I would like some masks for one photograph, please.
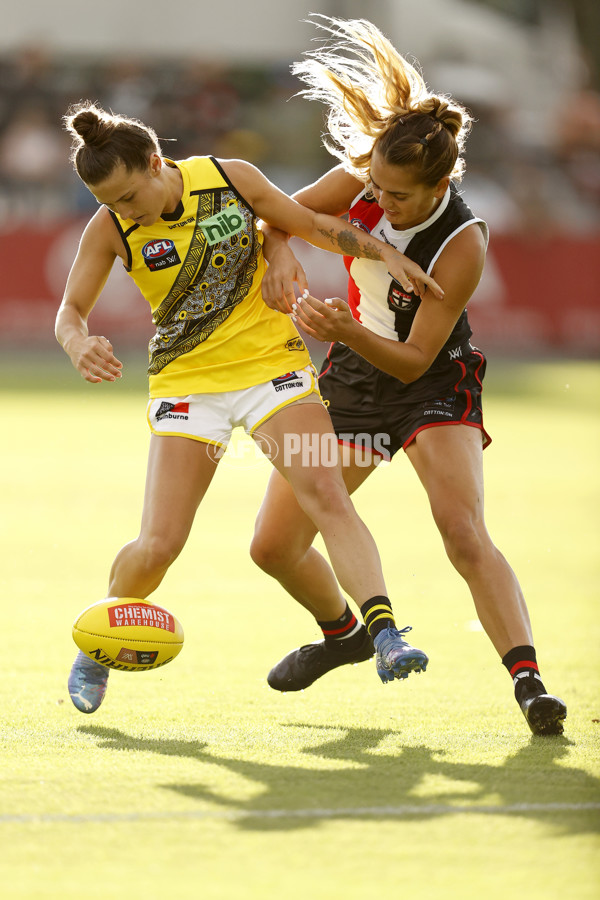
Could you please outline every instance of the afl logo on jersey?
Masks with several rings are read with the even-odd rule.
[[[370,233],[369,229],[365,223],[361,219],[353,218],[350,220],[350,224],[368,233]]]
[[[142,254],[146,265],[150,271],[158,271],[179,264],[180,260],[177,250],[173,241],[169,239],[156,239],[145,244],[142,249]]]

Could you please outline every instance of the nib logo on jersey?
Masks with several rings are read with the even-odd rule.
[[[141,251],[146,265],[150,271],[158,271],[180,264],[180,258],[173,241],[169,239],[158,239],[147,242],[143,247]]]
[[[187,421],[189,418],[189,402],[179,402],[174,404],[167,401],[162,401],[155,415],[156,420],[158,421],[166,419],[177,419]]]
[[[212,246],[233,236],[245,228],[246,222],[236,203],[232,203],[223,210],[198,224],[205,237],[208,245]]]

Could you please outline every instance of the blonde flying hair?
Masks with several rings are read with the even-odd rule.
[[[459,182],[464,172],[464,161],[461,155],[473,120],[468,112],[450,97],[431,93],[420,74],[393,46],[375,25],[364,19],[343,20],[313,13],[311,21],[329,34],[319,49],[305,52],[303,61],[293,64],[292,72],[308,86],[299,93],[308,99],[320,101],[328,107],[326,119],[328,133],[322,137],[328,151],[342,161],[347,171],[367,183],[372,153],[376,149],[387,163],[414,168],[417,181],[433,187],[446,175]]]

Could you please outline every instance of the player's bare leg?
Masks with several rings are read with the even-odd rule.
[[[408,644],[397,630],[386,594],[378,551],[371,535],[358,516],[345,488],[339,461],[334,465],[315,454],[318,446],[337,449],[326,410],[318,408],[319,423],[315,426],[315,411],[298,405],[288,407],[261,426],[261,431],[281,450],[274,463],[281,478],[273,476],[259,518],[251,552],[255,562],[275,577],[315,616],[325,635],[325,641],[302,647],[288,655],[269,673],[269,684],[279,690],[298,690],[307,686],[327,671],[345,663],[361,661],[372,655],[373,647],[346,604],[328,563],[309,545],[317,529],[321,532],[338,582],[359,606],[374,641],[377,671],[382,681],[406,677],[410,671],[423,671],[427,664],[427,655]],[[298,452],[286,453],[290,436],[302,436]],[[357,475],[357,484],[367,475]],[[294,503],[290,488],[298,498]]]
[[[315,525],[301,507],[289,483],[281,473],[275,470],[271,475],[266,493],[257,516],[254,538],[250,550],[253,561],[268,574],[277,579],[284,589],[318,620],[330,620],[339,617],[345,608],[346,602],[330,564],[312,544],[317,531]],[[342,474],[349,495],[363,482],[375,466],[344,466]]]
[[[292,404],[279,412],[262,425],[260,431],[280,450],[272,461],[276,469],[289,483],[302,509],[322,536],[340,587],[349,594],[359,606],[376,594],[385,595],[386,591],[378,550],[370,533],[356,512],[344,484],[340,462],[332,462],[338,453],[337,442],[332,432],[328,412],[319,404]],[[293,441],[296,435],[300,441]]]
[[[111,569],[108,596],[143,599],[158,587],[170,565],[177,558],[187,539],[198,507],[212,480],[217,464],[207,444],[182,437],[151,435],[141,528],[138,538],[125,546],[118,554]],[[109,669],[79,652],[70,673],[68,685],[71,700],[79,711],[92,714],[102,703],[106,691]]]
[[[167,571],[184,547],[190,532],[196,512],[212,480],[218,464],[209,445],[203,442],[181,437],[152,435],[150,445],[142,520],[139,536],[120,550],[111,567],[108,596],[128,596],[144,599],[158,587]]]
[[[484,496],[481,431],[461,424],[423,430],[405,451],[427,492],[435,521],[440,531],[450,561],[466,581],[470,589],[480,621],[501,658],[513,646],[532,643],[532,635],[528,612],[521,589],[514,573],[504,557],[492,542],[484,520]]]
[[[484,499],[481,432],[475,428],[459,424],[427,429],[421,432],[406,452],[427,492],[434,518],[442,536],[449,559],[468,584],[481,623],[515,682],[515,695],[532,731],[537,734],[562,734],[562,721],[566,715],[566,708],[562,700],[547,694],[538,673],[529,615],[520,585],[510,565],[492,542],[484,521]]]

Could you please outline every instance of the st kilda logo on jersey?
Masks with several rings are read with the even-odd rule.
[[[389,308],[393,311],[407,311],[413,308],[415,297],[413,293],[407,293],[397,281],[392,280],[389,288],[387,300]]]
[[[169,239],[156,239],[146,243],[142,249],[142,254],[146,265],[150,271],[157,271],[168,268],[175,265],[180,264],[180,258],[176,249],[173,241]]]

